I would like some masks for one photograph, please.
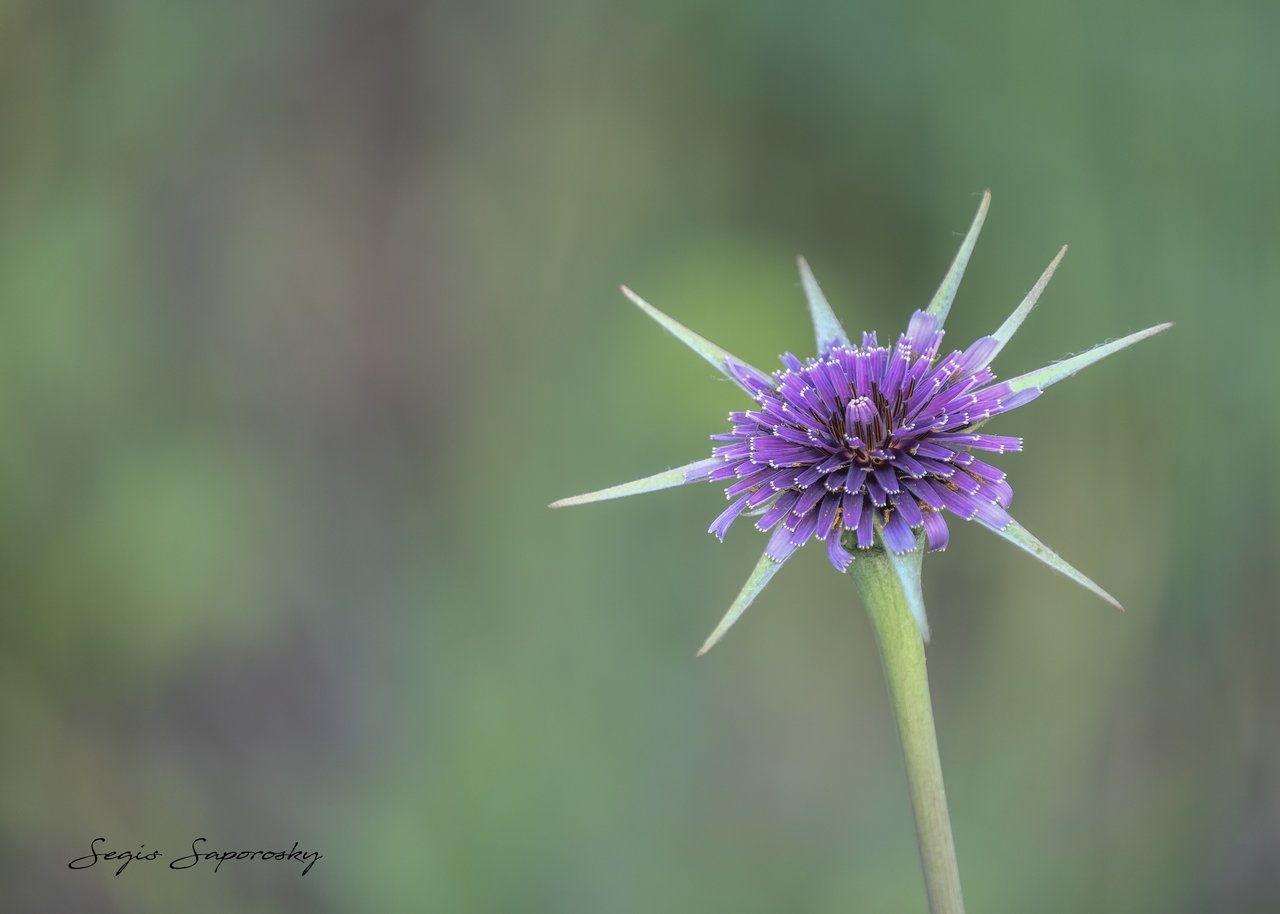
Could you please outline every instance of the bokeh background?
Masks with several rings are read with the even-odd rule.
[[[63,2],[8,2],[0,7],[0,890],[9,911],[902,912],[925,909],[903,774],[870,630],[853,590],[812,547],[797,556],[714,653],[692,657],[763,548],[745,526],[720,546],[704,530],[724,502],[710,485],[552,514],[546,502],[702,457],[738,395],[620,297],[619,281],[757,365],[810,342],[793,256],[805,253],[847,326],[896,333],[939,281],[986,186],[995,203],[948,327],[962,341],[998,326],[1063,242],[1072,249],[1038,310],[996,366],[1008,376],[1166,319],[1178,327],[1061,385],[1001,428],[1027,437],[1026,453],[1007,456],[1019,519],[1126,603],[1123,616],[983,531],[953,524],[953,548],[927,561],[931,674],[965,890],[972,912],[1268,912],[1280,909],[1280,750],[1276,543],[1280,300],[1280,106],[1276,3],[733,3]],[[216,849],[314,848],[326,855],[304,879],[290,863],[163,868],[200,836]],[[97,835],[117,849],[162,849],[166,861],[68,871]]]

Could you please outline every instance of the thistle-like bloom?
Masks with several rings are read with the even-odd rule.
[[[860,551],[882,545],[894,563],[915,549],[944,550],[949,537],[944,512],[983,525],[1117,606],[1114,599],[1028,532],[1006,512],[1013,495],[1004,472],[972,453],[1021,451],[1021,438],[978,432],[988,420],[1035,400],[1045,388],[1116,351],[1169,328],[1164,323],[1011,380],[998,382],[989,365],[1032,310],[1066,250],[1065,246],[1011,316],[996,331],[961,350],[943,350],[943,324],[990,204],[987,193],[954,262],[928,309],[915,312],[893,346],[880,346],[874,333],[863,333],[860,346],[851,343],[803,259],[798,262],[815,329],[818,355],[803,362],[790,353],[782,356],[783,369],[767,375],[687,329],[623,287],[625,295],[734,382],[754,401],[752,408],[730,413],[731,431],[714,435],[713,457],[630,483],[556,502],[553,507],[607,499],[699,481],[725,484],[730,505],[709,527],[720,540],[740,514],[756,515],[755,527],[771,534],[760,562],[725,617],[699,653],[707,651],[735,621],[791,554],[810,539],[823,539],[830,563],[843,573]],[[924,637],[928,634],[922,600],[914,600],[913,613]]]

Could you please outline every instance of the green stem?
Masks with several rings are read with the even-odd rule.
[[[910,610],[908,589],[912,588],[919,607],[919,568],[921,551],[891,558],[879,547],[861,553],[849,567],[874,627],[903,750],[927,894],[932,914],[963,914],[963,903],[934,725],[922,637]]]

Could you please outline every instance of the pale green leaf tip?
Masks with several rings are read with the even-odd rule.
[[[904,553],[896,553],[886,548],[887,554],[902,587],[908,608],[924,643],[930,642],[930,631],[923,596],[921,575],[924,546],[919,546]]]
[[[1064,244],[1016,309],[992,335],[999,341],[999,345],[992,357],[1003,349],[1035,307],[1068,250],[1068,246]]]
[[[797,263],[802,283],[812,320],[817,350],[820,354],[834,343],[849,346],[850,342],[848,335],[828,302],[807,261],[803,256],[797,256]]]
[[[914,548],[901,552],[893,551],[883,539],[883,528],[877,523],[877,530],[884,553],[888,558],[901,587],[909,609],[924,643],[928,643],[930,639],[930,630],[923,595],[922,573],[923,559],[927,551],[923,530],[915,531],[916,544]]]
[[[650,304],[625,285],[620,285],[621,292],[634,304],[666,330],[749,394],[753,393],[729,368],[730,361],[761,376],[766,374],[692,330]]]
[[[969,229],[947,272],[939,286],[926,310],[928,314],[936,316],[939,327],[945,322],[964,274],[982,228],[991,202],[991,192],[988,188],[983,193],[981,202]]]
[[[1157,335],[1173,327],[1173,322],[1166,322],[1145,329],[1116,340],[1098,345],[1084,352],[1012,379],[1008,383],[1014,392],[1032,387],[1044,389],[1073,375],[1106,357],[1121,351],[1139,342]]]
[[[559,499],[548,506],[552,509],[620,498],[681,486],[704,479],[706,471],[720,464],[716,458],[708,458],[669,469],[638,479],[580,495]]]
[[[1014,519],[1003,529],[989,527],[998,535],[1073,581],[1122,612],[1124,608],[1116,598],[1087,576],[1073,566]]]
[[[697,651],[695,657],[701,657],[714,647],[737,621],[766,585],[782,566],[765,554],[761,558],[743,586],[740,592],[716,627]]]

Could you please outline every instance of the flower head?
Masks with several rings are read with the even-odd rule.
[[[823,539],[830,563],[843,573],[860,551],[880,547],[908,575],[902,556],[920,549],[942,550],[949,540],[944,512],[980,523],[1117,606],[1113,598],[1015,522],[1007,511],[1013,496],[1004,472],[974,454],[1021,450],[1021,438],[978,432],[988,420],[1035,400],[1045,388],[1112,353],[1169,328],[1161,324],[1002,383],[988,367],[1033,308],[1067,249],[1063,248],[1012,315],[995,332],[962,349],[943,349],[943,325],[990,204],[987,192],[958,255],[928,309],[916,311],[893,346],[880,346],[874,333],[863,333],[860,346],[850,342],[803,258],[799,266],[814,325],[819,355],[804,361],[789,353],[781,357],[784,368],[768,375],[694,333],[622,287],[633,302],[715,366],[755,401],[752,407],[729,414],[730,431],[713,435],[713,457],[633,482],[553,503],[554,508],[701,481],[725,484],[730,506],[709,527],[720,540],[740,514],[757,515],[756,528],[771,533],[763,557],[727,614],[699,653],[705,652],[721,637],[792,553],[813,538]],[[913,608],[923,636],[928,637],[922,599]]]
[[[994,337],[983,337],[968,348],[939,357],[943,334],[934,315],[917,310],[893,347],[879,346],[874,333],[864,334],[861,347],[835,342],[822,356],[803,362],[789,353],[781,358],[786,368],[767,377],[734,362],[727,367],[753,394],[758,408],[731,413],[732,431],[713,436],[717,465],[697,472],[713,482],[732,480],[725,493],[734,501],[710,528],[721,540],[731,523],[745,510],[763,510],[755,527],[773,532],[765,553],[776,562],[784,562],[796,548],[815,537],[825,540],[830,561],[842,573],[855,556],[843,546],[845,530],[859,549],[872,548],[879,525],[886,546],[899,554],[917,548],[915,530],[923,530],[929,550],[944,549],[949,535],[942,511],[1002,528],[1008,525],[1007,507],[1013,495],[1002,471],[974,456],[973,450],[1001,452],[1021,449],[1021,439],[973,432],[975,424],[1034,400],[1041,392],[1037,386],[1015,389],[1007,382],[996,385],[988,364],[1000,345]]]

